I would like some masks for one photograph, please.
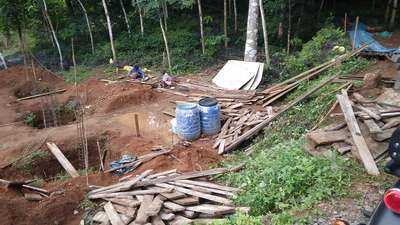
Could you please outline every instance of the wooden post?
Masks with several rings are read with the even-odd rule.
[[[344,31],[346,34],[347,30],[347,12],[345,13],[344,22]]]
[[[97,145],[99,157],[100,163],[100,171],[104,171],[104,166],[103,159],[102,155],[99,141],[97,139]]]
[[[351,103],[347,94],[348,91],[342,90],[342,95],[337,95],[337,98],[345,118],[347,124],[360,157],[363,164],[368,174],[376,176],[379,175],[379,171],[372,156],[370,152],[367,144],[364,138],[361,133],[358,123],[355,117],[354,112],[352,108]]]
[[[47,145],[47,146],[58,161],[61,165],[66,171],[70,176],[74,178],[79,176],[79,174],[73,166],[64,155],[61,151],[56,145],[56,144],[48,142]]]
[[[138,114],[135,114],[134,117],[135,126],[136,134],[137,137],[140,137],[140,132],[139,123]]]
[[[358,28],[359,20],[359,16],[356,17],[356,22],[355,27],[353,41],[352,45],[352,49],[353,51],[356,47],[355,44]]]

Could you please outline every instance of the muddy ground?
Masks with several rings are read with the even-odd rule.
[[[23,193],[17,191],[0,189],[0,210],[1,224],[25,224],[29,225],[78,224],[83,213],[79,206],[87,190],[86,179],[82,177],[71,179],[59,179],[65,176],[65,172],[46,147],[45,142],[55,142],[66,156],[77,169],[83,169],[80,153],[77,126],[74,115],[70,113],[60,112],[58,126],[45,128],[42,122],[33,127],[28,125],[26,119],[30,112],[39,122],[43,120],[42,111],[42,105],[50,104],[62,107],[72,103],[76,103],[76,94],[83,96],[80,103],[85,105],[85,122],[88,139],[89,165],[93,172],[89,176],[89,185],[107,185],[118,179],[118,177],[98,173],[99,161],[97,146],[98,140],[102,149],[107,149],[106,166],[110,162],[120,158],[123,153],[138,156],[150,153],[152,148],[156,146],[163,146],[167,148],[172,148],[172,154],[158,157],[140,166],[135,172],[140,173],[147,169],[158,171],[175,168],[181,171],[204,170],[211,164],[219,162],[221,158],[209,144],[209,138],[203,138],[186,147],[179,143],[177,138],[169,131],[171,118],[163,114],[164,110],[170,111],[175,107],[173,102],[180,99],[174,96],[158,92],[147,85],[124,82],[109,85],[99,79],[104,78],[105,74],[98,74],[78,85],[77,90],[73,85],[65,83],[60,77],[35,67],[36,82],[32,72],[28,72],[28,77],[22,65],[0,72],[0,178],[10,180],[27,180],[34,179],[39,180],[42,186],[50,191],[55,192],[51,197],[40,202],[29,202],[23,198]],[[59,89],[67,89],[61,94],[56,94],[53,98],[47,97],[18,101],[16,99]],[[140,137],[137,136],[134,124],[134,114],[139,114]]]

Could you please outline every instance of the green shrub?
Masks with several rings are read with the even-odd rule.
[[[32,127],[36,127],[37,125],[38,119],[35,113],[31,112],[29,112],[25,114],[24,121],[26,124]]]

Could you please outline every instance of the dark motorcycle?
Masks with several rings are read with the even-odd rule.
[[[393,187],[386,191],[382,200],[374,211],[368,224],[369,225],[400,225],[400,180],[395,183]],[[400,178],[400,128],[398,128],[393,134],[390,141],[388,151],[391,160],[386,164],[385,168],[385,172]]]

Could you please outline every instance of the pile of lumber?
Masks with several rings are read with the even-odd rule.
[[[343,113],[332,113],[330,117],[344,117],[345,122],[331,125],[325,128],[308,133],[305,138],[307,149],[313,154],[319,154],[327,149],[326,146],[333,146],[341,155],[351,152],[353,156],[362,162],[367,172],[372,175],[380,175],[375,161],[386,155],[388,140],[396,129],[400,124],[400,105],[396,101],[400,103],[400,94],[396,93],[393,89],[387,89],[382,95],[373,100],[366,98],[357,92],[352,94],[352,100],[345,89],[341,94],[337,96],[337,100]]]
[[[218,148],[218,153],[221,154],[225,153],[225,148],[229,146],[241,136],[242,134],[266,120],[272,117],[275,113],[273,107],[269,106],[260,110],[256,110],[246,107],[242,108],[243,104],[241,103],[235,104],[221,104],[221,110],[223,114],[228,116],[227,119],[223,125],[220,132],[215,141],[213,148]]]
[[[120,182],[106,187],[102,187],[92,190],[87,194],[90,199],[102,201],[100,210],[98,210],[91,220],[97,224],[129,225],[146,224],[160,225],[167,224],[175,225],[192,224],[206,224],[237,212],[247,213],[250,208],[234,207],[230,198],[235,196],[239,189],[221,185],[198,179],[199,178],[223,173],[230,170],[223,167],[204,171],[185,173],[177,173],[176,169],[153,174],[152,170],[148,170],[135,177],[127,179],[121,178]]]

